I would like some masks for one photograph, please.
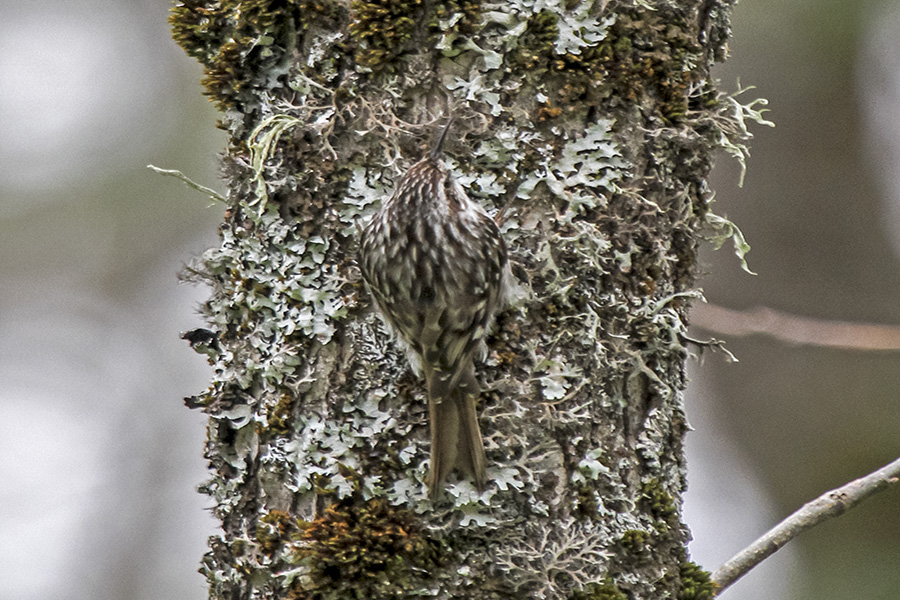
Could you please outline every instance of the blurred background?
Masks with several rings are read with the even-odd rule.
[[[178,338],[179,332],[202,325],[195,309],[207,291],[176,282],[181,265],[214,243],[222,209],[176,180],[152,173],[145,165],[180,169],[200,183],[219,189],[216,154],[226,143],[213,108],[200,93],[201,68],[170,41],[166,20],[169,0],[0,0],[0,301],[0,600],[141,600],[206,598],[206,584],[196,571],[215,524],[195,486],[205,478],[203,416],[184,407],[181,399],[207,387],[207,363]],[[768,97],[776,129],[756,127],[746,182],[739,190],[737,164],[723,155],[714,175],[718,211],[739,223],[753,248],[748,258],[756,277],[745,274],[729,249],[704,253],[704,287],[711,302],[736,310],[764,305],[807,317],[897,324],[900,292],[900,10],[895,3],[853,0],[754,0],[736,7],[731,61],[716,69],[724,90],[756,85],[744,98]],[[739,364],[710,353],[692,364],[688,412],[696,431],[689,436],[690,483],[686,512],[695,536],[694,559],[712,569],[807,500],[883,465],[900,454],[900,355],[804,347],[759,337],[728,338]],[[726,598],[808,599],[895,598],[900,582],[900,490],[891,490],[806,534],[722,596]]]
[[[731,158],[720,157],[711,182],[718,195],[715,209],[739,224],[753,248],[747,258],[756,277],[743,273],[729,247],[702,253],[707,273],[700,282],[710,302],[735,310],[764,306],[808,318],[900,325],[900,3],[850,0],[756,0],[741,2],[734,11],[732,58],[716,70],[724,89],[755,85],[743,98],[767,97],[776,128],[756,127],[744,188],[736,188],[740,169]],[[792,345],[761,336],[741,338],[719,335],[741,362],[733,364],[710,352],[692,365],[687,414],[697,431],[688,436],[690,487],[686,513],[694,534],[692,554],[706,568],[718,565],[805,502],[880,467],[900,455],[900,353],[843,350]],[[900,488],[874,497],[849,513],[809,531],[721,597],[839,600],[843,598],[896,599],[900,588]]]
[[[194,490],[206,475],[202,454],[206,419],[183,406],[182,398],[205,389],[210,375],[205,361],[178,338],[180,332],[202,324],[196,310],[207,290],[177,283],[182,264],[214,244],[223,209],[178,181],[152,173],[146,164],[179,169],[218,190],[216,153],[224,146],[226,136],[215,128],[217,113],[200,92],[201,69],[168,38],[168,0],[0,0],[0,349],[0,600],[146,600],[206,598],[206,585],[196,569],[215,525],[207,499]]]

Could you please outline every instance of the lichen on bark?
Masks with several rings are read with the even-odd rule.
[[[176,3],[171,18],[175,39],[206,67],[206,92],[225,112],[221,126],[232,135],[222,163],[230,203],[220,230],[222,241],[189,270],[191,278],[208,283],[213,293],[203,310],[218,340],[209,354],[216,371],[209,389],[189,402],[210,415],[206,452],[213,474],[204,487],[223,526],[202,563],[212,598],[675,598],[681,590],[689,533],[682,522],[685,330],[688,305],[696,296],[697,248],[704,234],[736,231],[709,211],[708,172],[720,148],[743,157],[747,120],[759,114],[719,92],[709,67],[725,55],[730,2],[698,0],[452,2],[335,0],[194,0]],[[519,288],[518,301],[500,316],[479,374],[486,389],[479,408],[492,481],[483,493],[464,480],[449,484],[445,500],[432,504],[426,497],[427,425],[424,391],[401,350],[375,315],[355,264],[357,225],[371,215],[449,113],[456,121],[445,151],[455,178],[501,222]]]

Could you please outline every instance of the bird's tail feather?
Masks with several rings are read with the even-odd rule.
[[[470,366],[458,385],[448,389],[446,381],[440,382],[441,374],[426,370],[429,386],[430,423],[431,437],[431,457],[429,481],[429,489],[432,500],[440,495],[447,477],[453,469],[457,468],[470,478],[479,490],[484,489],[486,482],[486,457],[475,404],[480,391],[474,376],[474,366]]]

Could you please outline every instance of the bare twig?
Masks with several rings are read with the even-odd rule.
[[[691,312],[691,321],[693,325],[714,333],[741,336],[755,334],[764,334],[791,343],[858,350],[900,350],[900,327],[896,326],[815,319],[790,314],[763,307],[759,307],[743,311],[730,309],[710,304],[695,303]]]
[[[828,492],[806,504],[757,540],[722,565],[712,574],[711,579],[718,587],[720,593],[761,562],[802,532],[832,517],[839,516],[863,500],[897,482],[900,475],[900,457],[877,471]]]

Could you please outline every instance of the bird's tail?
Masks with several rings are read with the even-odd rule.
[[[429,482],[429,490],[432,500],[440,495],[447,477],[454,468],[458,468],[471,479],[479,490],[484,489],[486,482],[486,462],[484,446],[476,410],[476,403],[480,390],[474,375],[474,365],[470,362],[463,374],[452,377],[457,383],[450,388],[450,376],[426,368],[426,375],[429,392],[431,445],[431,456]]]

